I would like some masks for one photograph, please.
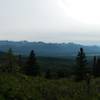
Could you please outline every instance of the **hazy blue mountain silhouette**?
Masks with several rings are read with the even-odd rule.
[[[21,54],[28,55],[31,49],[32,51],[32,48],[35,52],[37,56],[49,56],[53,57],[64,56],[75,56],[77,53],[80,47],[83,47],[85,51],[88,55],[99,55],[100,53],[100,47],[98,46],[86,46],[78,44],[72,43],[66,43],[68,44],[63,43],[59,44],[60,43],[52,43],[36,42],[20,41],[21,42],[7,41],[0,41],[0,51],[6,52],[9,48],[12,48],[14,52],[14,53],[19,54]]]

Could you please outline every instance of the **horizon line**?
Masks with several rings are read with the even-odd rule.
[[[42,43],[53,44],[75,44],[79,45],[92,46],[100,46],[100,42],[99,41],[97,42],[92,42],[84,41],[86,42],[82,41],[84,42],[78,41],[73,41],[59,42],[53,42],[49,41],[51,42],[47,41],[39,41],[25,40],[8,40],[4,39],[6,40],[0,40],[0,41],[5,42],[28,42],[32,43],[33,42],[40,43],[38,42]]]

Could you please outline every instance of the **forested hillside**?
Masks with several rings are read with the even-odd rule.
[[[100,98],[100,93],[99,89],[100,85],[100,67],[99,69],[100,63],[100,58],[96,56],[92,57],[91,60],[88,60],[84,49],[82,48],[79,49],[76,54],[76,57],[73,58],[68,56],[68,57],[63,58],[47,57],[37,57],[35,52],[32,49],[30,52],[27,56],[25,55],[19,55],[14,53],[12,48],[9,48],[7,52],[1,52],[0,61],[0,99],[3,100],[99,100]]]

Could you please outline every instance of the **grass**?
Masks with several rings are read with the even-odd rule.
[[[74,80],[68,79],[61,79],[49,80],[42,77],[30,77],[20,74],[0,74],[0,100],[100,100],[100,79],[92,79],[91,82],[90,88],[90,92],[88,95],[87,89],[87,85],[85,81],[79,82],[75,82]]]

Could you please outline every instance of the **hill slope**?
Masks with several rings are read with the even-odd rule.
[[[100,47],[98,46],[84,46],[79,44],[69,43],[67,44],[63,43],[59,44],[55,43],[51,43],[37,42],[32,42],[22,41],[18,42],[10,41],[0,41],[0,51],[4,51],[5,52],[10,48],[12,48],[14,52],[18,54],[22,54],[27,55],[30,51],[31,50],[33,49],[35,52],[37,56],[47,56],[54,57],[69,56],[75,56],[77,53],[80,47],[83,47],[86,53],[90,55],[100,55]]]

